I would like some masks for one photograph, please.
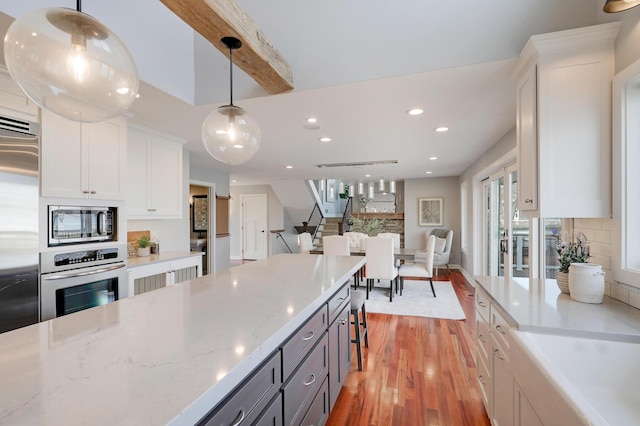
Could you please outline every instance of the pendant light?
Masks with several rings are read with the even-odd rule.
[[[379,180],[379,183],[378,188],[379,192],[384,192],[385,190],[385,182],[383,177],[382,176]]]
[[[374,191],[374,182],[372,181],[371,180],[368,184],[368,198],[370,199],[374,199],[375,194]]]
[[[640,5],[640,0],[607,0],[604,6],[603,11],[607,13],[615,13],[627,10]]]
[[[353,197],[355,193],[355,184],[351,181],[350,180],[348,187],[349,191],[348,194],[349,198],[353,198]]]
[[[359,180],[358,183],[358,195],[364,195],[365,193],[364,186],[364,182],[361,180]]]
[[[230,165],[242,164],[250,159],[259,150],[261,137],[260,129],[254,118],[243,109],[233,104],[233,63],[232,58],[233,50],[238,49],[242,46],[242,42],[234,37],[223,37],[220,42],[229,49],[230,73],[230,105],[224,105],[213,111],[206,118],[202,127],[202,137],[204,145],[209,154],[217,160]]]
[[[395,178],[391,178],[389,181],[389,192],[393,194],[397,193],[396,192],[396,182]]]
[[[338,193],[340,194],[344,193],[345,189],[345,183],[343,179],[339,179],[338,182]]]
[[[8,29],[4,41],[4,55],[7,68],[12,78],[25,94],[40,107],[56,115],[80,122],[99,122],[118,116],[130,107],[137,97],[139,81],[136,65],[129,51],[119,38],[100,22],[81,11],[81,1],[77,0],[76,10],[65,8],[44,8],[33,10],[15,20]]]

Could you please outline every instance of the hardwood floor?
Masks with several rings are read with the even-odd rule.
[[[369,348],[363,349],[363,371],[358,371],[354,345],[352,343],[352,358],[351,369],[327,423],[331,426],[340,425],[489,425],[490,423],[483,405],[480,390],[476,380],[475,349],[475,314],[473,290],[459,271],[453,269],[450,275],[441,269],[438,279],[451,281],[465,313],[467,320],[461,321],[367,313],[369,332]]]

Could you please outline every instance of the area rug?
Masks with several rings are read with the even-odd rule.
[[[403,295],[394,294],[393,302],[389,302],[389,288],[376,287],[370,292],[369,299],[365,302],[366,312],[400,315],[416,316],[457,320],[462,320],[466,317],[450,281],[433,281],[436,297],[434,298],[428,281],[405,280]],[[362,286],[357,291],[367,291]]]

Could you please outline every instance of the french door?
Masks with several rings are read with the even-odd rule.
[[[529,219],[521,218],[517,205],[518,187],[518,177],[516,165],[514,164],[487,178],[483,183],[484,239],[484,273],[493,276],[528,277],[530,272],[530,255],[536,252],[529,252],[536,249],[531,246]]]

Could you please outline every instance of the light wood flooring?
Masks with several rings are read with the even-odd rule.
[[[490,423],[483,405],[480,390],[476,380],[475,349],[475,314],[473,290],[459,270],[452,270],[450,274],[440,269],[439,280],[451,281],[465,313],[467,320],[460,321],[404,316],[396,316],[371,313],[367,315],[369,326],[369,348],[363,349],[363,371],[358,371],[354,344],[353,344],[351,369],[326,425],[430,425],[489,425]]]

